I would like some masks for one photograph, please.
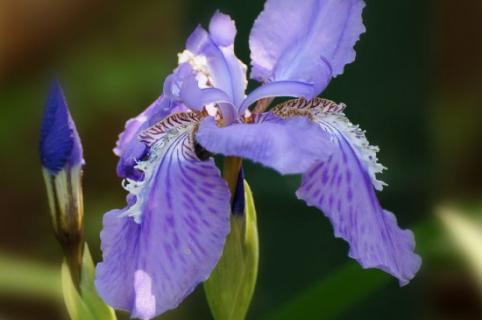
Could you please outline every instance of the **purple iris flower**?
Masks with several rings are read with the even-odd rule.
[[[179,65],[166,80],[162,96],[137,117],[128,121],[114,152],[121,158],[117,169],[129,194],[126,208],[106,212],[102,237],[103,262],[97,266],[96,286],[101,296],[113,307],[130,311],[133,317],[149,319],[177,306],[201,282],[207,279],[221,256],[225,240],[230,228],[230,190],[209,154],[239,157],[254,161],[285,174],[302,174],[302,181],[296,196],[321,210],[332,222],[336,236],[345,239],[350,245],[349,255],[366,268],[379,268],[398,278],[401,285],[408,283],[420,267],[420,258],[413,252],[415,244],[412,232],[400,229],[393,214],[382,209],[376,198],[375,189],[381,190],[384,184],[375,177],[384,168],[376,160],[377,147],[370,146],[363,132],[349,121],[343,113],[344,105],[315,97],[323,91],[332,78],[342,73],[344,66],[355,59],[354,45],[365,30],[362,20],[363,0],[268,0],[263,11],[255,22],[250,37],[251,61],[251,78],[262,84],[246,96],[246,67],[234,54],[235,23],[228,16],[218,12],[212,17],[208,31],[198,26],[187,41],[186,48],[179,56]],[[299,98],[279,105],[267,112],[263,112],[270,100],[281,95]]]

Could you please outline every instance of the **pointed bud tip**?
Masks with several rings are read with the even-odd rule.
[[[51,84],[47,100],[45,105],[44,114],[41,126],[40,137],[40,153],[42,165],[54,176],[67,165],[74,166],[83,164],[82,149],[81,142],[74,123],[69,112],[67,104],[61,87],[59,82],[56,78]]]

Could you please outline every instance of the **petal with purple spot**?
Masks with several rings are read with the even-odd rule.
[[[398,278],[401,285],[405,285],[414,277],[420,266],[420,257],[414,253],[415,244],[413,232],[399,228],[394,215],[381,207],[376,197],[374,187],[384,185],[374,175],[383,168],[376,160],[376,149],[368,144],[364,134],[358,127],[351,124],[343,113],[344,105],[339,105],[327,100],[315,99],[311,101],[301,100],[293,100],[274,108],[272,112],[286,118],[293,114],[306,113],[326,132],[330,135],[335,151],[329,158],[321,161],[304,173],[301,185],[297,192],[299,198],[323,211],[333,224],[335,236],[345,239],[350,245],[349,255],[366,268],[378,268]]]
[[[96,285],[98,291],[107,303],[118,309],[130,311],[132,316],[144,319],[150,319],[166,311],[174,308],[201,282],[207,278],[221,256],[226,236],[229,232],[230,196],[227,184],[222,178],[212,159],[201,161],[196,156],[192,137],[193,131],[199,120],[198,116],[193,112],[174,114],[145,131],[140,136],[150,148],[149,156],[137,164],[137,168],[144,172],[144,179],[140,181],[127,179],[125,187],[129,192],[129,204],[125,209],[108,212],[104,218],[104,228],[101,234],[103,255],[103,262],[97,266]]]

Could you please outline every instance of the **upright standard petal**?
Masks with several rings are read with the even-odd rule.
[[[48,96],[41,126],[40,139],[40,151],[42,166],[46,168],[51,175],[55,175],[63,168],[67,165],[74,166],[83,164],[82,148],[79,136],[74,123],[72,119],[61,87],[59,81],[54,81],[51,85]]]
[[[104,216],[104,228],[101,234],[103,257],[103,262],[97,266],[96,283],[97,290],[107,303],[116,308],[130,311],[133,317],[149,319],[177,306],[198,284],[207,278],[221,256],[225,239],[229,231],[230,201],[230,194],[226,183],[222,178],[212,159],[201,161],[196,155],[192,136],[199,119],[196,113],[177,113],[165,119],[141,134],[143,141],[149,145],[150,150],[148,158],[138,163],[137,168],[144,172],[144,180],[138,181],[128,179],[125,188],[130,191],[129,204],[125,209],[111,211]]]
[[[217,88],[223,91],[230,97],[233,104],[239,106],[244,97],[247,84],[246,75],[246,66],[235,56],[234,49],[234,40],[236,33],[236,28],[234,22],[230,17],[217,11],[212,18],[209,27],[209,33],[199,25],[186,42],[186,50],[182,59],[191,63],[194,69],[206,73],[208,80],[210,86]]]
[[[313,83],[317,89],[316,96],[325,88],[331,78],[342,73],[345,65],[354,61],[355,57],[354,45],[365,30],[362,20],[362,12],[364,5],[363,0],[306,0],[301,3],[297,0],[268,0],[263,11],[256,20],[250,35],[250,42],[252,71],[251,78],[263,82],[278,80],[295,80]]]
[[[302,173],[309,169],[312,165],[328,157],[330,153],[331,144],[326,133],[321,128],[305,118],[299,117],[285,120],[270,113],[256,115],[255,123],[235,123],[226,127],[218,127],[214,118],[207,118],[202,121],[196,136],[197,141],[206,149],[211,152],[228,156],[236,156],[246,158],[272,168],[283,174],[293,174]]]
[[[319,162],[304,174],[297,196],[323,211],[333,224],[335,235],[348,241],[350,245],[349,256],[357,260],[364,268],[379,268],[398,278],[401,285],[407,284],[414,276],[421,264],[421,258],[414,253],[415,243],[412,231],[399,229],[394,214],[382,209],[376,197],[374,187],[381,189],[383,183],[376,179],[375,174],[384,168],[376,160],[376,148],[369,145],[363,132],[356,126],[352,125],[343,113],[344,105],[321,99],[308,100],[293,100],[274,108],[272,112],[286,118],[299,114],[304,114],[312,119],[330,136],[336,151],[329,158]]]

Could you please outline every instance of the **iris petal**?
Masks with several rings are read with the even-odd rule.
[[[361,16],[364,5],[363,0],[305,0],[301,6],[299,0],[268,0],[263,11],[256,20],[250,35],[250,42],[252,71],[251,78],[263,82],[278,80],[295,80],[313,83],[317,89],[316,96],[322,91],[332,77],[341,74],[345,65],[354,61],[355,57],[354,45],[365,30]]]
[[[222,254],[225,238],[229,231],[230,196],[227,184],[222,178],[212,159],[200,161],[195,154],[192,138],[192,132],[197,123],[197,118],[194,113],[177,113],[162,121],[141,134],[142,138],[150,147],[149,157],[136,166],[144,172],[144,181],[128,180],[126,187],[130,192],[129,204],[125,209],[108,212],[104,218],[104,228],[101,234],[103,255],[103,262],[97,266],[96,283],[97,290],[107,303],[116,308],[130,311],[133,317],[149,319],[177,306],[198,284],[206,279]]]
[[[228,46],[233,45],[235,37],[237,32],[235,24],[233,20],[227,15],[221,13],[221,12],[217,11],[211,19],[209,26],[209,33],[214,42],[218,45],[224,47]]]
[[[214,119],[208,118],[202,121],[196,136],[197,141],[206,149],[211,152],[228,156],[236,156],[246,158],[274,169],[283,174],[293,174],[305,172],[315,163],[328,157],[331,145],[326,133],[318,126],[306,118],[300,117],[284,120],[270,113],[266,113],[258,117],[255,123],[235,123],[225,127],[218,127]]]
[[[301,100],[294,100],[274,108],[273,112],[282,116],[288,117],[292,114],[301,113],[307,114],[329,134],[332,142],[335,147],[335,151],[329,158],[319,162],[307,171],[303,176],[301,185],[297,192],[297,196],[301,199],[323,211],[333,224],[335,235],[348,241],[350,245],[349,255],[360,263],[364,268],[378,268],[398,278],[401,285],[407,284],[419,269],[421,261],[419,256],[414,253],[415,243],[412,231],[400,229],[394,215],[381,207],[376,197],[374,186],[381,186],[381,182],[375,179],[375,173],[380,171],[383,167],[377,163],[374,148],[369,146],[362,131],[350,123],[343,113],[343,107],[327,100],[316,99],[311,101]]]
[[[200,111],[207,105],[213,103],[224,103],[231,104],[231,100],[229,96],[223,91],[219,89],[215,88],[200,88],[194,76],[188,78],[183,82],[180,96],[183,102],[192,109]]]
[[[230,98],[232,103],[238,106],[244,98],[247,84],[246,75],[246,66],[235,56],[234,49],[234,41],[236,30],[234,23],[229,16],[216,12],[211,21],[208,32],[200,26],[194,31],[187,41],[186,48],[196,56],[201,56],[207,59],[208,74],[212,81],[211,85],[225,92]]]

